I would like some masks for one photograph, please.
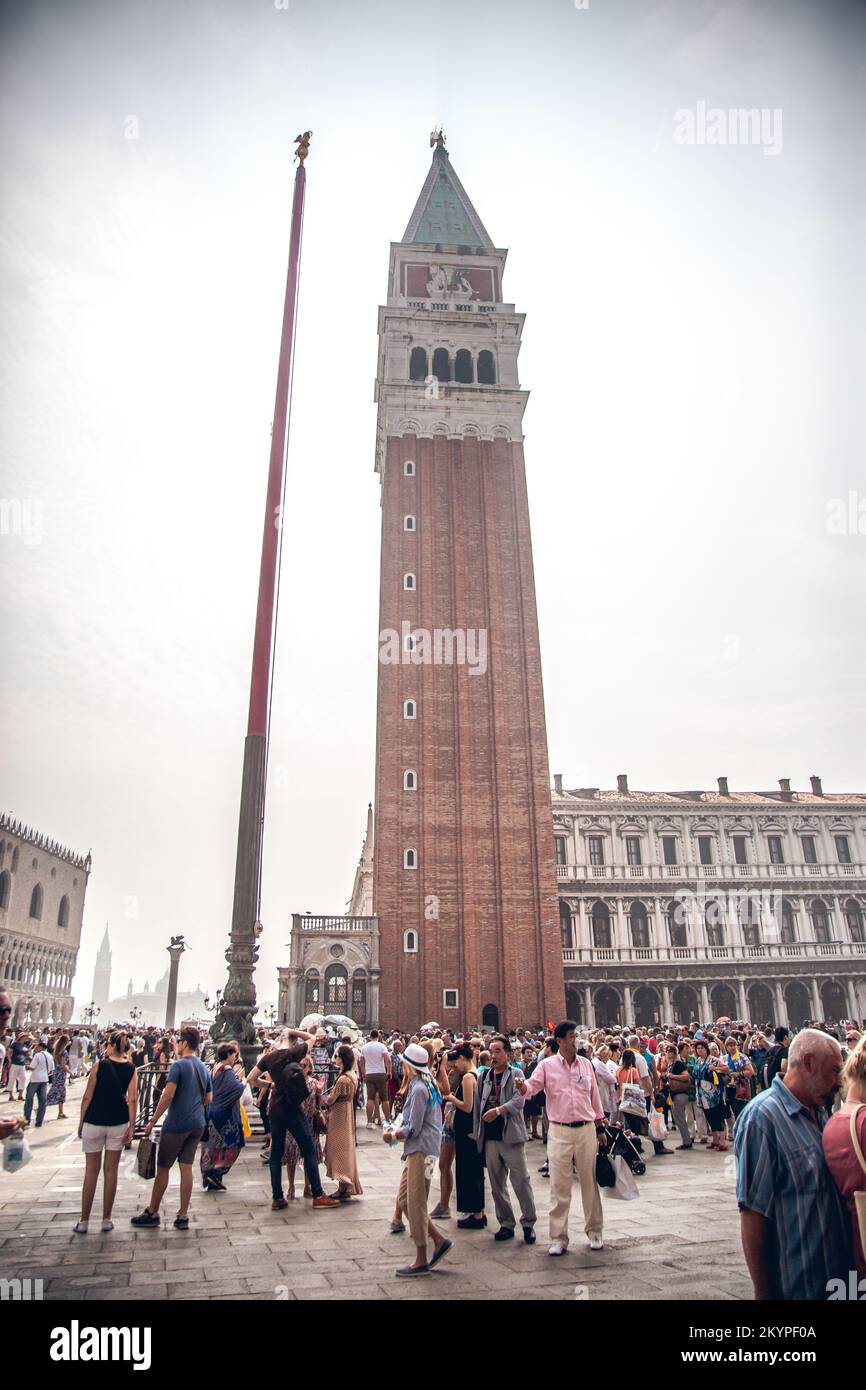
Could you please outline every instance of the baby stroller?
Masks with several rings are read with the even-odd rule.
[[[599,1127],[605,1135],[607,1141],[603,1149],[598,1151],[606,1153],[609,1158],[618,1156],[622,1157],[633,1174],[637,1176],[643,1175],[646,1171],[646,1166],[642,1159],[639,1151],[632,1135],[625,1131],[621,1123],[607,1124]]]

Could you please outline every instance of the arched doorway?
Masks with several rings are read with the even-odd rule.
[[[633,992],[633,1003],[634,1021],[638,1027],[660,1023],[660,1001],[658,993],[652,986],[641,986]]]
[[[593,905],[591,913],[593,944],[596,949],[610,949],[612,944],[610,914],[608,907],[604,902],[598,901]]]
[[[325,978],[325,1013],[335,1012],[347,1013],[348,999],[348,977],[346,969],[340,965],[329,965],[326,971]]]
[[[747,997],[750,1014],[750,1022],[759,1027],[767,1025],[773,1018],[775,1011],[774,999],[770,989],[765,983],[757,982],[750,985],[747,990]]]
[[[812,925],[812,941],[821,944],[827,944],[830,940],[830,924],[827,906],[822,899],[816,899],[808,906]]]
[[[606,1027],[620,1023],[622,1019],[622,1005],[619,993],[613,987],[604,985],[597,989],[594,996],[594,1009],[597,1026]]]
[[[366,1014],[367,1008],[367,983],[366,972],[360,968],[355,970],[352,981],[352,999],[351,1016],[358,1024],[367,1022]]]
[[[638,900],[632,903],[629,915],[631,943],[634,948],[645,950],[650,947],[650,933],[647,909],[642,901]]]
[[[682,898],[670,900],[664,911],[671,947],[683,949],[688,946],[688,905]]]
[[[791,981],[786,986],[784,992],[788,1015],[787,1019],[779,1021],[799,1028],[811,1017],[812,1008],[809,990],[801,981]]]
[[[738,1016],[738,1010],[737,999],[733,989],[725,984],[714,984],[710,990],[711,1013],[714,1020],[723,1017],[733,1018]]]
[[[674,1014],[674,1021],[678,1023],[687,1024],[699,1017],[699,997],[697,991],[690,985],[680,984],[673,989],[671,997]]]
[[[482,1026],[486,1029],[497,1031],[499,1027],[499,1011],[497,1005],[489,1003],[483,1006],[482,1015]]]
[[[846,993],[844,986],[836,980],[825,980],[820,987],[820,993],[824,1014],[822,1021],[835,1022],[848,1017],[848,1007]]]
[[[758,946],[761,942],[761,931],[762,909],[760,896],[748,894],[741,898],[737,910],[740,925],[745,946]]]
[[[320,977],[317,971],[310,971],[307,975],[305,980],[304,1007],[305,1014],[318,1011],[321,1000]]]
[[[576,1022],[583,1024],[585,1021],[583,1015],[583,1007],[582,992],[578,986],[574,985],[566,985],[566,1010],[568,1018]]]
[[[722,948],[725,944],[725,919],[723,905],[716,900],[708,900],[704,908],[704,918],[707,942],[710,947]]]
[[[796,912],[793,902],[789,899],[783,897],[777,907],[777,917],[779,925],[781,943],[786,944],[793,944],[797,942]]]
[[[572,916],[569,904],[564,900],[560,899],[559,906],[561,940],[562,950],[573,950],[574,942],[572,924]]]
[[[864,918],[863,911],[856,899],[850,897],[845,904],[844,913],[851,941],[861,943],[866,939],[864,935]]]

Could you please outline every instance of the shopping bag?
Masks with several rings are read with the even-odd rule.
[[[639,1195],[638,1186],[635,1178],[624,1159],[620,1156],[616,1156],[611,1161],[615,1176],[615,1184],[605,1190],[608,1197],[624,1200],[632,1200]]]
[[[245,1106],[241,1103],[240,1108],[240,1114],[244,1138],[249,1139],[252,1133],[250,1123]]]
[[[2,1167],[4,1172],[13,1173],[18,1171],[29,1162],[32,1156],[32,1152],[23,1133],[19,1131],[3,1140],[3,1152]]]
[[[642,1117],[646,1117],[646,1096],[641,1086],[637,1083],[625,1082],[622,1086],[622,1091],[619,1106],[620,1110],[630,1114],[638,1115]]]
[[[656,1141],[663,1141],[667,1135],[667,1128],[663,1114],[654,1110],[649,1117],[649,1129],[651,1138]]]
[[[139,1176],[146,1180],[153,1179],[156,1173],[157,1145],[149,1136],[143,1136],[139,1143],[136,1160],[137,1171]]]

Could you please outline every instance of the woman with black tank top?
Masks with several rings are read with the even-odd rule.
[[[115,1030],[110,1035],[106,1052],[92,1067],[81,1106],[79,1132],[86,1161],[82,1196],[81,1217],[73,1229],[80,1234],[87,1234],[89,1218],[104,1155],[102,1232],[113,1230],[111,1215],[116,1194],[119,1162],[125,1143],[131,1143],[135,1124],[137,1097],[137,1081],[135,1068],[130,1058],[130,1041],[125,1031]]]

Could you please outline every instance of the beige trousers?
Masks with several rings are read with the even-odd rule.
[[[426,1248],[428,1241],[428,1202],[431,1183],[431,1166],[422,1152],[410,1154],[403,1162],[403,1171],[398,1192],[398,1202],[407,1215],[412,1241],[417,1248]]]
[[[602,1234],[603,1220],[601,1196],[596,1182],[595,1167],[598,1148],[595,1126],[591,1123],[575,1128],[551,1123],[548,1138],[547,1154],[549,1166],[551,1202],[549,1216],[550,1239],[567,1245],[569,1238],[568,1225],[572,1191],[572,1158],[575,1164],[580,1185],[585,1221],[585,1231],[588,1236]]]

